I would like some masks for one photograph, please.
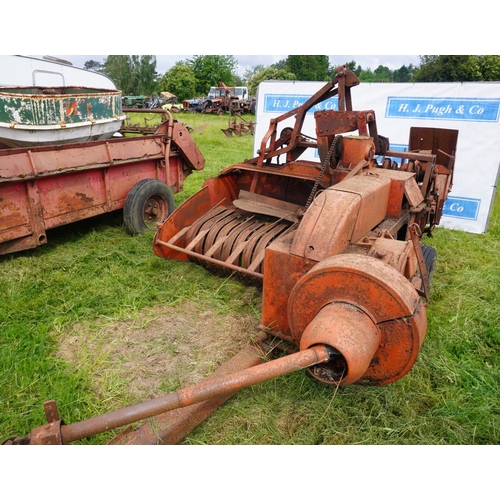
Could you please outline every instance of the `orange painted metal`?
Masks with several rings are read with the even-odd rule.
[[[306,327],[300,339],[300,349],[306,349],[314,345],[322,344],[332,346],[339,354],[331,359],[329,363],[309,368],[310,373],[317,379],[326,383],[336,385],[348,385],[356,382],[366,373],[379,346],[381,336],[377,327],[365,312],[352,304],[340,302],[332,302],[323,307]]]
[[[317,289],[303,285],[326,264],[324,280],[335,282],[334,289],[344,282],[357,283],[355,290],[347,287],[334,301],[346,301],[363,310],[373,319],[371,308],[385,312],[384,319],[374,319],[376,327],[387,331],[400,328],[401,318],[416,325],[414,331],[400,333],[397,341],[385,342],[386,352],[375,354],[374,359],[387,359],[386,376],[369,372],[360,382],[383,383],[401,376],[414,361],[425,332],[425,310],[421,307],[418,286],[425,277],[415,242],[408,229],[414,225],[422,230],[438,221],[436,195],[446,197],[450,170],[436,164],[436,145],[444,145],[452,161],[456,141],[456,132],[432,135],[420,130],[419,145],[429,146],[429,150],[402,152],[389,151],[389,140],[378,134],[374,110],[353,111],[349,90],[360,82],[344,67],[333,81],[313,96],[301,107],[271,121],[257,157],[227,168],[217,178],[206,181],[202,190],[159,229],[155,241],[155,252],[162,257],[188,259],[248,275],[263,283],[262,327],[278,337],[300,345],[301,335],[326,303],[321,300]],[[317,141],[301,135],[303,119],[308,109],[333,95],[339,95],[339,111],[315,111]],[[273,227],[281,217],[294,223],[277,238],[265,238],[257,245],[247,234],[251,232],[265,232],[265,226]],[[331,259],[344,257],[355,260],[354,269],[340,271],[336,266],[330,267]],[[318,149],[320,162],[300,161],[297,157],[308,147]],[[236,213],[235,207],[255,223],[218,213],[220,204],[228,214]],[[296,118],[295,127],[278,130],[278,125],[291,116]],[[297,327],[291,309],[298,311],[301,318],[308,318]],[[375,159],[375,155],[383,155],[381,165]],[[244,258],[234,258],[239,248]],[[378,303],[373,305],[373,297],[378,293]],[[399,284],[395,290],[387,282]],[[401,311],[401,303],[409,305]],[[392,160],[400,158],[399,166]],[[359,135],[344,135],[356,131]]]
[[[351,328],[344,328],[347,338],[369,338],[374,328],[380,337],[378,348],[369,347],[363,361],[352,362],[356,367],[342,383],[384,384],[398,379],[410,369],[415,360],[426,329],[425,310],[420,300],[420,287],[427,275],[421,259],[420,245],[409,228],[418,227],[420,236],[440,221],[440,209],[450,187],[457,131],[412,130],[410,139],[411,151],[399,152],[389,150],[389,140],[378,133],[374,110],[353,111],[350,92],[360,81],[346,68],[339,68],[336,77],[302,106],[271,121],[257,157],[225,169],[216,179],[208,180],[198,198],[159,229],[155,243],[155,251],[158,255],[172,257],[177,247],[179,255],[189,253],[190,259],[235,271],[246,264],[228,258],[234,254],[234,240],[245,248],[243,261],[255,259],[247,268],[259,270],[263,288],[262,327],[278,337],[302,346],[302,335],[322,338],[318,332],[324,330],[328,338],[339,336],[338,329],[328,325],[349,316],[358,317]],[[211,226],[206,222],[211,206],[224,205],[229,214],[236,207],[258,223],[259,231],[267,224],[275,224],[268,216],[287,219],[294,224],[281,235],[259,245],[234,235],[246,235],[247,221],[240,223],[233,217],[226,227],[223,219],[215,219]],[[315,111],[316,140],[303,136],[301,130],[306,112],[319,102],[335,95],[339,98],[339,111]],[[321,162],[299,161],[299,156],[306,148],[316,148]],[[345,303],[363,313],[355,314],[329,305]],[[295,117],[295,127],[278,129],[282,121]],[[279,208],[279,203],[292,206],[294,210]],[[188,229],[181,229],[182,221],[188,225]]]
[[[426,333],[426,319],[424,307],[417,292],[406,278],[393,267],[375,258],[356,254],[341,254],[321,261],[299,280],[290,295],[288,302],[288,318],[290,330],[295,341],[300,344],[302,335],[323,308],[331,304],[349,304],[364,313],[380,331],[380,342],[367,370],[357,382],[370,385],[383,385],[393,382],[407,373],[413,366]],[[351,332],[355,339],[357,335],[354,326]]]
[[[386,214],[391,183],[389,179],[381,179],[377,174],[376,169],[369,169],[366,173],[355,176],[325,190],[317,196],[302,220],[290,249],[291,253],[309,258],[318,261],[335,254],[345,251],[350,244],[357,241],[383,220]]]

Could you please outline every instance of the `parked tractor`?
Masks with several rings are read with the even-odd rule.
[[[231,115],[247,113],[255,114],[256,99],[248,97],[248,89],[245,87],[228,87],[221,81],[218,87],[211,87],[209,92],[206,98],[186,100],[183,103],[184,110],[195,112],[220,114],[228,113]]]

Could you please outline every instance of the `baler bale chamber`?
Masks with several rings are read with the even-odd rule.
[[[411,128],[408,152],[390,151],[388,139],[378,134],[374,110],[352,111],[351,89],[360,81],[347,67],[339,67],[335,77],[301,106],[272,120],[256,157],[231,166],[204,183],[200,191],[183,203],[157,230],[152,248],[158,257],[197,263],[219,273],[232,274],[262,287],[261,331],[249,333],[249,346],[199,384],[159,398],[75,424],[65,425],[59,418],[54,402],[45,403],[49,424],[33,430],[27,437],[10,439],[8,444],[66,443],[154,416],[153,420],[135,429],[128,428],[110,442],[114,444],[175,444],[239,389],[293,371],[305,369],[318,381],[335,386],[351,384],[386,385],[403,377],[414,366],[427,329],[426,308],[429,298],[429,285],[436,258],[436,251],[420,242],[439,223],[445,201],[451,188],[458,130]],[[302,129],[306,113],[317,104],[337,95],[338,111],[315,111],[316,139],[303,135]],[[301,155],[309,148],[316,150],[320,161],[300,160]],[[276,339],[288,346],[286,354],[275,348]],[[295,119],[294,127],[282,126],[290,117]]]

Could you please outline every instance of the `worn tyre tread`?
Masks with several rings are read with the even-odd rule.
[[[169,187],[163,182],[157,179],[143,179],[135,184],[131,189],[127,195],[123,210],[123,217],[125,226],[128,233],[132,235],[137,235],[143,233],[149,229],[143,218],[143,209],[144,205],[149,198],[153,196],[160,196],[164,200],[168,207],[168,212],[167,216],[171,214],[174,209],[174,200],[173,195]]]

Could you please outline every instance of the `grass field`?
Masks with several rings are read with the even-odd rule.
[[[257,327],[260,313],[260,291],[230,278],[216,277],[196,265],[158,259],[152,252],[152,233],[130,238],[126,233],[119,212],[50,231],[46,246],[0,258],[0,439],[23,435],[45,422],[42,402],[55,398],[65,423],[72,423],[185,386],[204,377],[242,346]],[[241,391],[186,438],[184,444],[500,444],[500,299],[500,200],[497,192],[488,231],[481,236],[439,228],[427,243],[437,249],[438,261],[431,288],[427,336],[415,365],[408,375],[390,386],[369,388],[355,385],[336,389],[318,383],[301,371]],[[206,159],[206,169],[189,176],[183,193],[175,195],[177,205],[198,190],[205,178],[216,175],[222,168],[252,156],[253,136],[226,138],[220,129],[227,126],[228,116],[180,115],[180,119],[193,126],[192,134]],[[112,433],[82,441],[91,444],[106,443]]]

